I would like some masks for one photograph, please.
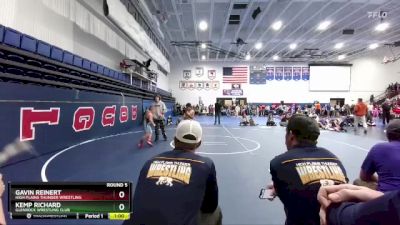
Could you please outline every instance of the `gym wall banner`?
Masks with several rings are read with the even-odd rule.
[[[226,96],[242,96],[243,94],[243,90],[241,89],[223,89],[223,95]]]
[[[182,90],[191,90],[191,91],[196,89],[199,90],[208,90],[212,89],[214,90],[218,90],[220,85],[219,86],[219,81],[185,81],[181,80],[183,81],[179,81],[179,88]]]
[[[0,143],[0,148],[18,140],[22,142],[29,142],[33,147],[35,151],[35,155],[29,154],[23,154],[6,162],[7,164],[29,158],[34,158],[46,153],[55,152],[75,144],[95,138],[131,131],[137,128],[141,125],[142,117],[142,99],[136,98],[67,89],[23,84],[9,83],[0,83],[0,106],[2,110],[0,121],[2,125],[2,129]]]

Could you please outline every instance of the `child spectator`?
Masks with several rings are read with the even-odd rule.
[[[252,117],[250,117],[249,121],[249,125],[252,126],[257,126],[258,124],[257,125]]]
[[[374,123],[376,123],[378,121],[379,115],[379,107],[375,105],[372,111],[372,114]]]
[[[366,118],[367,122],[367,125],[370,126],[376,126],[376,124],[373,119],[372,112],[370,116],[369,113]]]
[[[190,120],[194,119],[195,114],[195,110],[190,106],[187,106],[184,112],[183,119],[186,120],[190,119]]]
[[[242,126],[248,126],[250,123],[248,116],[244,113],[243,112],[240,123],[239,125]]]
[[[287,114],[284,114],[281,118],[281,120],[279,124],[280,124],[280,126],[286,127],[288,123],[289,118],[290,120],[290,115],[286,113]]]
[[[334,119],[330,121],[330,125],[328,129],[334,131],[340,132],[343,131],[347,131],[344,129],[345,128],[341,126],[341,122],[340,119]]]
[[[172,125],[172,117],[170,114],[167,119],[167,126]]]
[[[274,122],[273,115],[274,114],[270,113],[269,112],[267,121],[266,126],[276,126],[276,123]]]
[[[259,108],[260,112],[260,116],[264,117],[265,115],[265,107],[267,107],[263,104],[261,105],[260,106],[260,110]]]
[[[324,130],[327,130],[329,127],[329,122],[326,118],[323,118],[319,119],[319,121],[317,121],[320,128]]]
[[[240,110],[241,110],[239,105],[236,105],[235,110],[235,116],[238,117],[240,112]]]
[[[398,105],[397,105],[393,107],[393,110],[392,110],[395,116],[395,118],[400,118],[400,106]]]

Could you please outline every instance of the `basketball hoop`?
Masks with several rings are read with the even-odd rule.
[[[389,62],[389,58],[386,56],[385,55],[382,61],[383,64],[387,64]]]

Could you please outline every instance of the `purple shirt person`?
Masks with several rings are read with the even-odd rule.
[[[389,142],[385,143],[380,143],[373,146],[363,163],[361,168],[360,175],[361,180],[369,182],[370,181],[374,181],[378,182],[378,190],[384,192],[400,189],[400,120],[394,120],[389,123],[386,133]]]

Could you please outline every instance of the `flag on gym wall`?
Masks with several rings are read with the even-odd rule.
[[[238,67],[223,67],[223,83],[247,83],[248,77],[248,67],[246,66],[240,66]]]
[[[283,80],[283,67],[275,67],[275,80],[279,81]]]
[[[274,79],[274,75],[275,69],[274,67],[266,67],[266,79],[271,81],[272,80]]]
[[[287,81],[292,80],[292,67],[284,67],[284,80],[285,80]]]
[[[297,81],[301,79],[301,67],[293,67],[293,80]]]
[[[309,69],[309,67],[302,67],[302,80],[306,80],[305,81],[309,80],[310,76]]]
[[[266,74],[264,70],[254,70],[250,72],[250,84],[266,84]]]

